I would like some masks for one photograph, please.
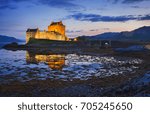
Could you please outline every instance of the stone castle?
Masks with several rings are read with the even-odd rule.
[[[68,41],[68,39],[66,35],[65,34],[65,25],[63,25],[62,21],[58,22],[53,22],[48,26],[48,30],[40,31],[38,28],[34,29],[27,29],[26,34],[26,42],[27,44],[30,38],[41,39],[57,40],[62,41]]]

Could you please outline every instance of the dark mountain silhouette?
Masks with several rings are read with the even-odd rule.
[[[124,32],[121,32],[118,37],[118,39],[120,39],[123,40],[121,39],[126,40],[131,40],[135,41],[133,40],[144,41],[150,41],[150,26],[146,26],[139,28],[129,32],[128,31]]]
[[[20,42],[23,41],[16,38],[8,36],[0,35],[0,41],[1,43],[10,42]]]
[[[120,32],[116,33],[118,32],[108,32],[101,34],[100,34],[93,36],[79,36],[78,39],[81,40],[112,40],[127,41],[150,41],[150,26],[146,26],[139,28],[132,31],[128,31]]]
[[[80,36],[79,35],[78,40],[100,40],[113,39],[111,40],[116,39],[116,37],[121,33],[113,32],[108,32],[104,33],[92,36]]]

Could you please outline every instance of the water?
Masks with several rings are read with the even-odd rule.
[[[142,60],[138,59],[128,58],[122,57],[94,56],[90,55],[64,54],[52,54],[46,55],[48,54],[42,54],[38,53],[38,54],[25,51],[10,51],[2,49],[0,51],[1,56],[0,57],[0,83],[8,83],[14,81],[19,81],[23,82],[33,80],[33,79],[40,80],[44,80],[49,79],[58,80],[71,81],[75,79],[84,80],[90,79],[94,77],[99,77],[97,78],[113,76],[126,75],[126,73],[133,73],[138,69],[138,65],[142,63]]]

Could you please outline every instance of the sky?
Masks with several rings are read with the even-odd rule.
[[[113,32],[130,31],[143,26],[150,26],[150,0],[0,0],[0,35],[4,35],[11,36],[21,39],[25,39],[26,30],[29,28],[38,28],[41,30],[47,30],[47,26],[53,21],[63,21],[64,25],[66,25],[66,32],[67,36],[71,38],[83,35],[93,35],[100,34],[106,32]]]

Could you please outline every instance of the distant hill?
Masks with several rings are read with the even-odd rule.
[[[78,39],[81,40],[108,40],[108,39],[112,40],[127,41],[150,41],[150,26],[145,26],[140,28],[139,28],[132,31],[116,32],[108,32],[101,34],[100,34],[93,36],[79,36]]]
[[[98,39],[102,40],[109,39],[113,39],[117,37],[120,33],[114,32],[108,32],[104,33],[92,36],[79,36],[78,39],[81,40],[100,40]]]
[[[123,40],[121,39],[126,40],[131,40],[135,41],[133,40],[144,41],[150,41],[150,26],[146,26],[139,28],[129,32],[128,31],[124,32],[122,32],[118,35],[118,39],[120,39]]]
[[[114,39],[115,38],[120,34],[116,32],[106,32],[108,33],[104,33],[97,35],[94,36],[95,39]]]
[[[23,42],[23,40],[20,40],[16,38],[8,36],[0,35],[0,43],[11,42]]]

